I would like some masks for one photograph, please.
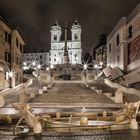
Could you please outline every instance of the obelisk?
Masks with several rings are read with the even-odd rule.
[[[64,53],[64,64],[69,64],[69,57],[67,45],[67,24],[65,22],[65,40]]]

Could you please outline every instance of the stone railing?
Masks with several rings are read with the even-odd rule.
[[[119,89],[120,90],[127,94],[134,94],[138,96],[140,96],[140,91],[136,89],[132,88],[128,88],[113,82],[111,80],[107,79],[106,80],[105,78],[104,83],[113,88]]]
[[[26,83],[23,83],[13,88],[12,89],[8,88],[0,92],[0,95],[3,95],[4,96],[8,94],[13,92],[17,92],[23,89],[23,88],[27,88],[28,87],[33,83],[33,79],[29,79]]]

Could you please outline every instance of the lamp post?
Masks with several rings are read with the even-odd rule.
[[[87,69],[88,65],[86,64],[83,65],[84,70],[83,74],[84,76],[84,80],[86,83],[87,73]]]
[[[50,74],[52,78],[53,76],[53,71],[54,65],[52,63],[50,66]]]
[[[39,63],[37,66],[37,74],[39,77],[41,66]]]
[[[96,64],[94,65],[95,71],[95,75],[99,74],[98,73],[97,69],[98,71],[98,65]]]
[[[12,82],[13,72],[11,70],[9,73],[10,86],[11,89],[12,87]]]
[[[54,65],[52,63],[50,66],[50,81],[53,82],[53,73]]]

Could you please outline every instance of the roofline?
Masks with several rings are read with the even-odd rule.
[[[10,25],[5,17],[1,14],[0,15],[0,20],[4,23],[12,30],[13,28],[14,27]]]

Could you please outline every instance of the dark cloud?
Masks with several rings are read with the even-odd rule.
[[[118,20],[123,16],[126,16],[137,4],[140,0],[83,0],[0,0],[0,10],[1,12],[9,22],[11,24],[15,27],[18,26],[20,29],[27,42],[26,52],[28,51],[32,52],[43,51],[49,51],[50,47],[50,29],[56,19],[63,29],[65,21],[67,21],[70,28],[73,23],[75,19],[78,19],[82,27],[82,48],[85,50],[89,50],[97,44],[100,33],[109,33]]]

